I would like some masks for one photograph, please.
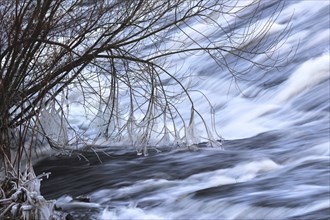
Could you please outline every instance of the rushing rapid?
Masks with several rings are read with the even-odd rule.
[[[289,22],[291,23],[290,34],[279,50],[285,52],[295,47],[295,54],[281,69],[271,69],[261,78],[257,72],[251,72],[246,78],[251,80],[237,82],[240,89],[236,88],[229,73],[216,68],[209,61],[198,62],[199,56],[188,59],[197,74],[196,80],[201,80],[195,89],[202,91],[214,106],[217,129],[224,139],[222,148],[211,148],[201,144],[195,149],[170,149],[159,152],[155,149],[150,149],[149,156],[138,156],[127,147],[119,149],[103,149],[108,154],[85,153],[81,158],[52,157],[38,163],[36,167],[37,172],[51,172],[50,178],[42,181],[42,193],[48,199],[56,199],[56,206],[75,219],[241,219],[330,219],[330,213],[330,72],[329,67],[330,53],[329,0],[320,1],[287,1],[274,27],[274,34]],[[203,102],[196,95],[196,102],[200,101],[199,110],[207,115],[208,104]],[[261,9],[271,11],[275,4]],[[88,197],[83,199],[75,198],[82,195]]]

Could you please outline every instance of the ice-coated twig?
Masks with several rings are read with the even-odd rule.
[[[46,172],[48,173],[43,173],[39,175],[32,179],[28,180],[21,185],[24,186],[25,186],[32,181],[36,180],[40,180],[43,178],[41,177],[46,177],[48,179],[50,174],[52,173],[50,172]]]

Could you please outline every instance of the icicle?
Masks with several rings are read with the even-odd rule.
[[[20,204],[16,204],[12,206],[11,211],[11,215],[13,216],[17,216],[18,210],[20,206],[18,205]]]
[[[198,144],[200,142],[195,132],[195,126],[194,115],[194,111],[195,111],[193,107],[191,109],[191,115],[189,124],[186,130],[185,136],[186,140],[186,145],[189,146],[193,145],[194,144]]]
[[[130,143],[134,146],[136,141],[135,128],[135,118],[133,114],[129,117],[129,118],[127,122],[127,129],[128,139]]]
[[[170,132],[166,125],[164,125],[164,132],[163,136],[157,144],[157,145],[162,147],[163,146],[168,146],[170,143]]]
[[[144,156],[148,156],[149,155],[147,146],[145,145],[143,148],[143,154]]]
[[[33,211],[33,206],[31,205],[25,205],[27,204],[21,206],[22,216],[23,220],[29,220],[32,219],[30,220],[34,219],[29,217],[31,217],[32,209]]]

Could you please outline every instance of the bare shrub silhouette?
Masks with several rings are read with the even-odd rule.
[[[76,104],[82,107],[82,112],[94,115],[98,129],[98,135],[115,142],[126,140],[137,148],[137,152],[147,154],[146,148],[154,132],[159,135],[158,145],[168,142],[189,145],[196,143],[194,124],[197,117],[203,122],[210,143],[217,145],[219,138],[197,110],[191,96],[192,89],[189,85],[189,72],[176,70],[175,65],[169,60],[177,55],[190,56],[197,54],[206,54],[220,67],[229,70],[234,80],[240,80],[255,67],[264,69],[276,67],[284,61],[275,53],[285,40],[289,31],[289,25],[271,38],[269,33],[284,5],[278,5],[278,10],[265,20],[259,8],[264,7],[261,2],[204,0],[188,1],[180,0],[158,1],[142,0],[132,1],[36,0],[2,0],[0,8],[0,148],[1,168],[7,180],[15,182],[16,186],[23,186],[26,182],[35,180],[35,175],[20,175],[26,168],[28,173],[32,173],[32,156],[40,141],[46,140],[53,149],[62,150],[69,144],[83,139],[85,127],[78,128],[71,126],[69,118],[70,104]],[[188,120],[181,115],[177,105],[183,99],[189,100],[191,113]],[[194,27],[197,22],[217,28],[217,33],[206,35]],[[8,214],[11,205],[1,200],[0,205],[2,217]],[[258,62],[255,58],[260,55],[268,57],[267,62]],[[236,68],[237,60],[246,62],[246,68]],[[7,199],[11,195],[4,192],[3,198]],[[34,189],[26,188],[25,194]],[[242,20],[249,26],[242,25]]]

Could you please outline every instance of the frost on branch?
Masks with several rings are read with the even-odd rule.
[[[53,219],[54,215],[54,201],[47,201],[40,193],[40,186],[41,178],[45,176],[48,177],[49,173],[36,176],[31,166],[22,174],[21,174],[19,179],[12,177],[7,176],[5,179],[0,182],[0,190],[1,194],[0,201],[0,219],[21,219],[25,220],[42,219]]]
[[[59,109],[56,109],[55,102],[54,102],[49,106],[45,107],[41,112],[39,117],[40,129],[42,133],[49,141],[58,146],[62,146],[62,147],[68,144],[68,134],[67,127],[68,127],[66,119],[63,112]]]

